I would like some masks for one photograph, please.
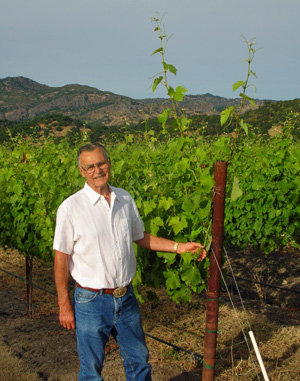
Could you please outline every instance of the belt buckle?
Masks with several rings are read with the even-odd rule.
[[[127,287],[119,287],[115,289],[113,293],[113,295],[115,298],[119,298],[123,297],[126,293],[127,291]]]

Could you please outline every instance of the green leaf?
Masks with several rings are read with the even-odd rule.
[[[205,258],[205,259],[200,262],[199,263],[200,272],[204,273],[203,272],[203,271],[208,269],[210,265],[210,262],[208,257]]]
[[[156,205],[154,200],[149,200],[151,201],[146,200],[143,202],[144,214],[146,216],[155,209]]]
[[[197,286],[200,282],[201,278],[199,269],[194,265],[186,265],[182,267],[181,275],[181,279],[188,285]]]
[[[183,261],[183,265],[187,265],[191,263],[195,258],[195,254],[194,254],[190,252],[183,252],[181,255],[181,257]]]
[[[185,131],[187,130],[192,121],[192,119],[189,119],[183,116],[179,119],[181,126],[182,130]]]
[[[246,100],[254,107],[256,107],[256,103],[255,103],[254,99],[246,95],[244,95],[245,100]]]
[[[251,128],[252,127],[249,123],[245,123],[242,118],[239,122],[240,124],[240,125],[245,132],[248,138],[252,139],[256,136],[252,133]]]
[[[169,197],[168,198],[164,197],[161,197],[159,200],[159,207],[163,207],[166,211],[172,206],[174,205],[174,201],[173,198]]]
[[[175,91],[172,86],[169,86],[168,91],[168,96],[171,98],[173,98],[175,93]]]
[[[167,64],[164,62],[163,61],[163,66],[165,71],[171,71],[169,72],[173,74],[176,75],[177,71],[177,69],[171,64]]]
[[[15,195],[17,195],[19,197],[21,196],[22,192],[23,191],[21,186],[20,184],[16,184],[14,187],[14,191]]]
[[[157,87],[161,82],[163,80],[163,76],[159,76],[159,77],[154,79],[152,88],[152,92],[156,92],[155,91]]]
[[[233,92],[237,90],[239,88],[244,86],[245,82],[243,81],[238,81],[232,85],[233,91]]]
[[[175,164],[175,168],[177,169],[181,169],[179,170],[184,171],[189,168],[189,163],[190,163],[188,158],[183,158],[183,159]]]
[[[122,172],[123,165],[125,164],[125,161],[121,159],[114,163],[114,173],[117,174],[121,174]]]
[[[156,236],[159,230],[159,227],[164,226],[164,224],[163,220],[159,217],[155,217],[154,219],[148,220],[145,224],[146,230],[150,230],[150,233],[155,236]]]
[[[163,128],[165,128],[166,120],[167,122],[171,109],[166,109],[158,116],[158,120],[160,124],[161,123]]]
[[[163,48],[161,47],[157,49],[150,55],[155,55],[155,54],[163,51]]]
[[[174,100],[180,102],[182,101],[184,97],[186,92],[187,92],[187,89],[183,88],[185,87],[179,86],[175,88],[177,89],[176,90],[174,96]]]
[[[173,290],[180,287],[180,279],[177,271],[164,271],[163,274],[166,280],[166,286],[168,290]]]
[[[185,217],[183,216],[180,218],[179,216],[175,216],[174,218],[173,216],[169,222],[169,226],[171,226],[176,236],[179,232],[180,232],[185,228],[188,226],[187,222]]]
[[[197,214],[200,220],[203,220],[207,218],[211,210],[211,201],[207,200],[203,200],[201,203]]]
[[[172,298],[176,303],[180,303],[180,300],[183,300],[187,302],[191,302],[191,288],[183,284],[181,284],[181,288],[178,290],[174,290],[172,293]]]
[[[4,177],[7,182],[14,174],[14,173],[13,169],[5,169],[4,173]]]
[[[235,201],[237,199],[241,196],[242,196],[243,192],[240,188],[239,185],[239,180],[235,175],[234,177],[233,185],[231,195],[231,201]]]
[[[240,119],[239,123],[241,127],[245,132],[248,138],[249,135],[248,128],[249,125],[242,120],[244,119]]]
[[[214,180],[212,176],[208,175],[203,175],[200,179],[200,185],[202,190],[206,191],[210,191],[214,185]]]
[[[182,209],[187,212],[192,212],[195,208],[194,203],[189,199],[185,199],[185,200],[182,205]]]
[[[221,122],[221,126],[222,126],[226,123],[228,119],[233,113],[235,109],[235,108],[236,107],[233,106],[229,107],[221,112],[221,116],[220,118]]]
[[[157,256],[161,258],[163,258],[170,264],[174,263],[175,259],[176,259],[177,255],[176,253],[158,252],[157,251]]]

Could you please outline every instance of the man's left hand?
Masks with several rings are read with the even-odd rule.
[[[179,243],[177,250],[178,255],[179,254],[181,254],[184,252],[190,252],[195,254],[199,256],[198,257],[197,260],[200,261],[204,259],[206,257],[207,253],[202,244],[194,242],[190,242],[186,243]]]

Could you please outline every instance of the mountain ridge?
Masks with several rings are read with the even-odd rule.
[[[111,92],[84,85],[74,84],[69,84],[59,87],[51,87],[22,76],[0,79],[0,118],[16,122],[29,120],[37,116],[54,112],[58,112],[70,117],[94,124],[100,124],[108,126],[139,122],[147,117],[157,117],[163,109],[170,106],[170,100],[163,98],[156,98],[134,99],[127,96],[115,94]],[[229,99],[207,93],[202,95],[186,95],[178,105],[187,116],[194,115],[218,115],[223,109],[240,104],[240,98]],[[260,106],[265,102],[262,100],[256,100],[257,105]],[[248,104],[243,111],[246,111],[252,107]]]

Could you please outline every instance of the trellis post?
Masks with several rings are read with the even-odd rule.
[[[214,175],[215,185],[213,189],[213,206],[212,229],[212,241],[210,253],[210,262],[206,309],[206,321],[204,345],[203,367],[202,378],[203,381],[210,381],[214,379],[215,367],[215,359],[217,338],[219,299],[220,281],[221,275],[219,269],[221,265],[222,246],[223,240],[224,221],[225,199],[227,168],[227,163],[223,161],[215,161]]]
[[[26,256],[26,279],[27,299],[27,313],[28,315],[32,315],[32,297],[33,293],[32,278],[33,260],[32,257],[30,257]]]
[[[26,255],[25,260],[26,276],[26,280],[27,300],[27,313],[28,315],[32,315],[32,296],[33,292],[32,279],[32,275],[33,259],[27,255]],[[22,163],[25,164],[26,162],[26,153],[23,153],[22,159]]]

